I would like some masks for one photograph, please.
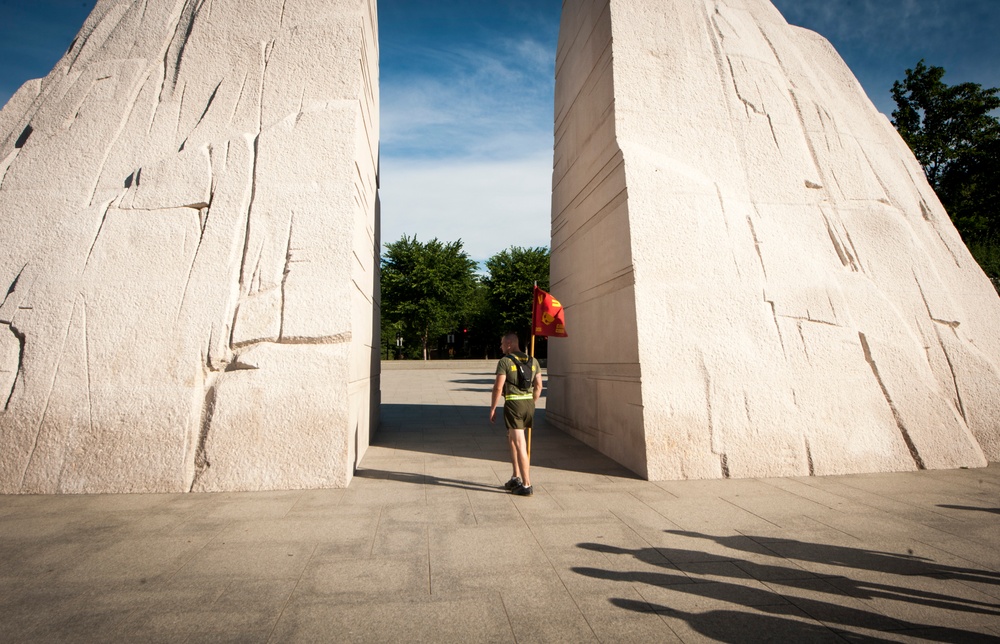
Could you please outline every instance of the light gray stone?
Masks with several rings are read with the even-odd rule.
[[[0,335],[0,492],[162,492],[346,486],[377,422],[378,60],[375,0],[212,0],[100,0],[69,50],[46,78],[25,83],[0,114]]]
[[[590,0],[564,6],[557,59],[551,289],[564,305],[571,337],[550,343],[548,419],[578,438],[649,479],[791,476],[981,466],[1000,457],[1000,299],[965,247],[906,144],[875,108],[831,45],[817,34],[789,25],[768,0],[666,1]]]

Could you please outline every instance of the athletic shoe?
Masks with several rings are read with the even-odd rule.
[[[521,486],[523,481],[520,477],[515,476],[510,479],[504,486],[505,490],[511,491],[516,488]]]
[[[512,490],[512,494],[522,496],[530,496],[533,494],[533,490],[532,486],[520,485]]]

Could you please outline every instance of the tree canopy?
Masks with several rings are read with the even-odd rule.
[[[475,263],[463,249],[462,241],[442,242],[435,238],[425,243],[420,243],[415,235],[411,238],[404,234],[399,241],[387,243],[381,261],[382,325],[383,333],[394,332],[420,340],[425,360],[428,356],[428,346],[432,338],[452,330],[457,320],[466,315],[476,284]]]
[[[907,69],[905,80],[893,83],[892,95],[897,107],[892,116],[893,125],[913,151],[963,239],[983,268],[992,278],[1000,277],[1000,121],[991,113],[1000,108],[1000,88],[984,89],[977,83],[963,83],[950,86],[943,82],[944,68],[926,65],[922,59],[913,69]]]
[[[449,243],[434,239],[425,244],[404,234],[399,241],[385,244],[382,262],[382,310],[381,331],[387,355],[400,337],[404,347],[396,347],[396,353],[406,357],[418,357],[417,346],[426,360],[433,350],[447,350],[449,354],[461,357],[494,357],[498,355],[500,334],[514,330],[525,340],[530,334],[533,285],[549,290],[549,250],[543,247],[531,248],[511,247],[492,256],[484,263],[488,273],[480,277],[475,274],[475,264],[462,249],[461,241]],[[538,348],[545,355],[544,341]]]
[[[550,251],[543,247],[526,248],[513,246],[490,257],[486,262],[488,276],[483,279],[487,292],[490,314],[500,333],[511,331],[517,332],[523,338],[530,334],[533,291],[535,283],[544,290],[549,290]]]

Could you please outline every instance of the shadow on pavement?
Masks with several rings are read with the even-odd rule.
[[[372,479],[390,480],[421,485],[430,485],[481,492],[489,492],[499,494],[507,494],[503,488],[496,485],[485,484],[472,481],[453,479],[434,476],[376,469],[360,469],[355,473],[356,477]]]
[[[487,405],[395,404],[383,403],[381,407],[380,427],[371,440],[372,446],[418,452],[434,455],[481,459],[509,463],[509,450],[502,415],[498,412],[495,424],[490,423]],[[536,412],[532,434],[531,466],[536,467],[603,475],[612,477],[639,480],[638,475],[548,423],[543,408]]]
[[[995,635],[946,626],[915,622],[883,610],[888,600],[931,608],[1000,617],[1000,605],[923,590],[906,581],[921,577],[992,583],[1000,583],[1000,573],[942,565],[922,557],[800,541],[747,536],[718,537],[685,531],[664,531],[680,537],[708,540],[735,551],[733,557],[680,548],[623,548],[601,543],[579,543],[578,548],[641,561],[641,571],[609,570],[591,567],[573,567],[573,572],[589,578],[636,584],[644,601],[622,598],[609,599],[613,605],[631,611],[653,613],[682,620],[697,633],[721,642],[788,641],[891,641],[872,636],[869,631],[939,642],[999,641]],[[820,575],[799,567],[765,564],[742,557],[738,552],[823,564],[884,575],[899,575],[899,584],[880,583],[838,574]],[[705,606],[705,601],[741,605],[747,612],[732,610],[686,611],[682,608]],[[879,610],[867,610],[866,600],[876,600]],[[902,615],[913,615],[913,610],[902,610]],[[870,633],[860,633],[849,629],[865,629]],[[644,592],[643,585],[656,590]]]
[[[732,550],[746,550],[749,542],[760,544],[767,553],[794,560],[901,575],[930,577],[991,584],[1000,584],[1000,572],[962,568],[939,564],[930,559],[914,556],[911,552],[906,555],[833,545],[810,543],[794,540],[748,535],[720,537],[685,531],[667,530],[667,534],[709,540]]]
[[[962,510],[967,511],[976,511],[996,514],[1000,514],[1000,508],[975,507],[971,506],[966,506],[943,504],[939,504],[937,507],[948,509]]]

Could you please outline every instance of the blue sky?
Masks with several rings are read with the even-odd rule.
[[[482,260],[511,245],[546,246],[549,238],[554,60],[561,0],[379,0],[381,73],[382,241],[396,241],[403,233],[451,241],[461,238],[473,259]],[[1000,87],[1000,0],[773,0],[789,22],[815,30],[833,42],[879,109],[889,115],[893,108],[888,88],[921,58],[947,70],[947,83],[970,81],[989,87]],[[0,103],[4,103],[23,81],[45,75],[66,49],[94,4],[93,0],[0,0]]]

